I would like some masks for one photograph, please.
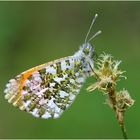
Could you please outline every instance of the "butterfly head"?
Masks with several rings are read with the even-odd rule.
[[[90,64],[93,69],[94,65],[93,67],[94,63],[94,59],[93,61],[94,57],[94,53],[95,55],[94,51],[94,47],[89,43],[85,43],[80,47],[79,52],[78,50],[75,54],[75,58],[76,56],[77,58],[82,60],[83,61],[84,59],[85,63],[86,64]]]
[[[80,49],[81,51],[82,56],[88,59],[92,59],[94,55],[94,50],[93,46],[89,43],[84,43],[81,47]]]

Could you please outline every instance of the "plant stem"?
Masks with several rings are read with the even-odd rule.
[[[128,139],[125,126],[124,123],[124,110],[119,110],[117,107],[116,102],[117,104],[115,93],[115,87],[114,86],[108,89],[109,100],[112,107],[116,114],[118,122],[121,128],[123,134],[123,138],[126,139]]]
[[[124,139],[128,139],[125,127],[125,125],[120,125],[123,135]]]
[[[116,110],[117,119],[122,131],[124,139],[128,139],[125,126],[124,123],[124,111],[120,111]]]

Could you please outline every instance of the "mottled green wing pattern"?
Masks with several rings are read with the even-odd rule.
[[[87,77],[91,75],[93,67],[93,62],[92,58],[93,54],[93,50],[92,46],[89,45],[91,44],[85,44],[72,56],[60,59],[41,65],[28,70],[22,73],[15,78],[9,81],[10,82],[6,85],[5,94],[6,92],[5,97],[8,101],[10,103],[17,107],[21,110],[23,110],[32,114],[33,116],[47,119],[50,118],[58,118],[72,103],[75,99],[75,98],[78,94],[82,85]]]
[[[22,87],[21,91],[19,91],[20,85],[23,81],[21,79],[17,77],[16,79],[12,79],[8,85],[7,83],[7,89],[5,90],[11,89],[13,90],[17,90],[21,94],[13,94],[12,97],[14,96],[14,100],[8,99],[10,101],[16,106],[17,106],[22,110],[24,110],[30,113],[34,116],[36,117],[49,118],[58,118],[62,113],[65,110],[69,107],[74,100],[76,96],[79,92],[82,85],[85,80],[85,78],[83,74],[82,73],[82,63],[78,60],[72,59],[72,57],[68,57],[50,65],[48,65],[36,71],[32,71],[24,82],[22,86]],[[6,97],[8,97],[9,96],[7,91],[6,91]],[[24,75],[29,73],[29,71],[28,71],[23,74]],[[14,83],[16,86],[13,88]]]

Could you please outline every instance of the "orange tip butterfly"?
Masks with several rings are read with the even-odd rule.
[[[86,36],[84,44],[81,45],[79,49],[74,55],[63,58],[40,65],[30,69],[20,74],[13,79],[9,80],[10,81],[6,84],[6,88],[4,91],[5,95],[5,99],[7,99],[9,103],[10,103],[17,107],[21,110],[25,111],[31,114],[35,117],[38,117],[46,119],[51,118],[59,118],[64,111],[72,104],[76,97],[79,93],[81,88],[87,77],[91,76],[93,72],[94,66],[93,55],[94,57],[94,49],[90,43],[89,43],[93,38],[101,33],[101,31],[96,32],[95,34],[88,39],[91,30],[96,19],[98,15],[96,14],[95,14],[88,31]]]

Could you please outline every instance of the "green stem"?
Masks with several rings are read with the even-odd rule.
[[[123,135],[123,137],[124,139],[128,139],[126,131],[125,125],[120,125]]]

